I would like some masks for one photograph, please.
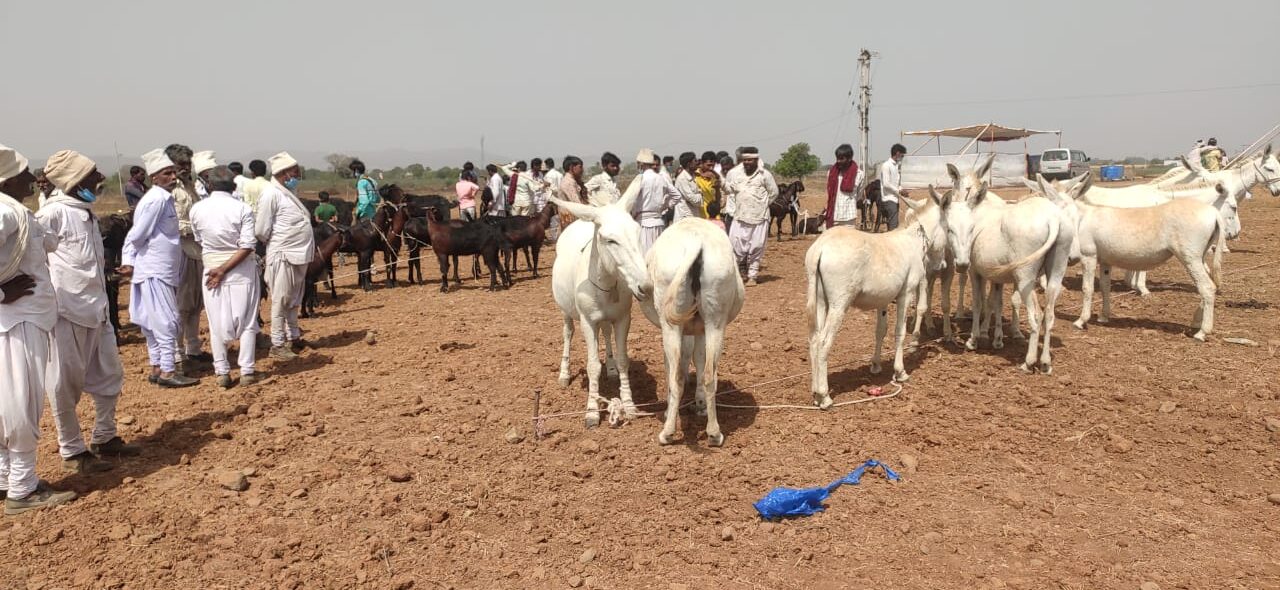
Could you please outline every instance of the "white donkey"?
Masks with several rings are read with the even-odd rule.
[[[558,238],[552,274],[552,293],[563,314],[563,349],[559,377],[562,387],[570,382],[569,359],[575,319],[581,322],[587,354],[586,370],[589,382],[585,422],[588,429],[599,424],[600,363],[598,338],[605,339],[607,349],[616,344],[616,363],[620,385],[620,396],[627,419],[635,418],[636,412],[628,377],[629,361],[626,343],[630,327],[632,298],[643,300],[649,296],[650,288],[640,247],[640,226],[631,216],[630,210],[639,192],[640,184],[633,181],[621,198],[613,204],[598,207],[552,198],[557,207],[579,218],[563,230]]]
[[[729,239],[722,229],[700,218],[689,218],[676,223],[664,231],[648,253],[646,260],[654,297],[641,303],[646,316],[662,330],[668,390],[665,424],[658,435],[659,444],[670,444],[675,431],[687,366],[692,355],[698,379],[695,395],[700,415],[705,410],[707,421],[706,432],[710,446],[721,446],[724,440],[717,418],[715,403],[718,363],[723,349],[726,327],[739,313],[744,303],[745,291]]]
[[[873,374],[880,373],[881,351],[886,330],[887,308],[890,303],[896,303],[894,379],[904,383],[909,377],[903,364],[903,346],[906,333],[906,311],[915,296],[923,297],[927,266],[941,262],[947,247],[967,249],[968,236],[959,236],[947,228],[953,213],[952,202],[953,190],[942,197],[930,186],[930,200],[920,205],[909,199],[902,201],[914,210],[914,219],[894,231],[874,234],[862,232],[850,227],[835,227],[823,233],[807,251],[805,259],[807,282],[807,312],[810,329],[809,343],[812,378],[811,387],[815,405],[825,409],[831,407],[828,378],[828,357],[849,306],[877,311],[876,337],[870,369]]]
[[[1050,341],[1055,318],[1054,310],[1060,293],[1076,229],[1057,204],[1047,198],[1034,196],[1015,203],[988,201],[979,193],[970,198],[974,214],[974,240],[970,255],[970,279],[973,284],[974,325],[966,345],[968,350],[976,350],[979,337],[984,333],[986,282],[992,283],[991,294],[994,301],[995,328],[992,338],[992,348],[1003,348],[1000,306],[1000,284],[1012,283],[1025,308],[1029,330],[1025,360],[1018,368],[1029,373],[1038,361],[1040,370],[1047,375],[1052,372]],[[1042,275],[1045,280],[1046,303],[1041,324],[1035,293],[1036,283]],[[1038,339],[1043,330],[1043,345]]]
[[[1113,267],[1143,271],[1152,269],[1175,257],[1184,265],[1195,284],[1201,300],[1193,321],[1198,330],[1194,337],[1202,341],[1212,332],[1215,294],[1220,282],[1221,259],[1227,233],[1225,222],[1216,206],[1193,199],[1175,199],[1152,207],[1120,208],[1092,205],[1084,198],[1073,201],[1079,212],[1078,241],[1083,266],[1081,315],[1073,325],[1083,330],[1091,315],[1095,273],[1100,265],[1103,275],[1100,283],[1103,296],[1103,309],[1098,321],[1103,324],[1111,317],[1109,270]],[[1235,198],[1219,183],[1222,198],[1235,208]],[[1213,249],[1211,265],[1205,265],[1204,258]],[[1045,191],[1053,191],[1052,186],[1044,186]]]

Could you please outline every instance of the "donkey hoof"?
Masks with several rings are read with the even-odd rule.
[[[869,370],[870,374],[879,374],[882,370],[882,366],[878,363],[874,363],[874,361],[871,365]]]
[[[992,341],[992,348],[995,350],[1001,350],[1004,346],[1002,337]]]
[[[561,387],[565,387],[569,386],[571,379],[568,375],[562,375],[558,378],[558,382]]]
[[[965,344],[965,349],[969,351],[977,351],[978,347],[976,339],[972,339],[967,340]]]
[[[833,402],[829,395],[815,394],[814,404],[821,409],[825,410],[830,408],[833,404]]]
[[[905,371],[896,371],[894,377],[894,381],[900,383],[904,383],[908,382],[910,378],[908,373]]]
[[[592,429],[596,427],[600,424],[600,418],[598,410],[587,411],[584,420],[584,424],[587,429]]]
[[[1196,340],[1200,342],[1206,342],[1206,333],[1202,330],[1196,333],[1193,337]]]
[[[628,401],[623,403],[623,411],[624,419],[629,421],[634,420],[638,417],[638,411],[636,405],[632,402]]]
[[[1029,365],[1024,362],[1018,365],[1018,369],[1022,372],[1026,374],[1031,374],[1035,372]]]
[[[943,339],[944,344],[949,345],[953,345],[957,342],[955,337],[951,335],[946,335]]]
[[[1016,331],[1012,336],[1013,340],[1017,342],[1025,342],[1026,338],[1020,331]]]
[[[720,447],[724,444],[725,437],[723,433],[718,432],[714,434],[707,432],[709,446],[714,447]]]
[[[671,437],[673,433],[669,433],[664,430],[659,433],[657,437],[658,441],[660,445],[668,445],[673,442]]]
[[[1073,327],[1080,330],[1084,330],[1085,328],[1085,324],[1082,320],[1077,320],[1072,323]]]
[[[1042,362],[1040,366],[1040,372],[1045,375],[1052,375],[1053,369],[1051,363],[1047,362]]]
[[[1102,315],[1104,316],[1100,316],[1097,320],[1097,323],[1101,324],[1105,324],[1109,323],[1110,319],[1108,315]]]

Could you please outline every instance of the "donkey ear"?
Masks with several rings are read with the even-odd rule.
[[[638,197],[642,183],[641,180],[642,176],[635,176],[624,193],[614,205],[628,212],[632,211],[635,202]]]
[[[985,181],[981,183],[978,189],[969,199],[973,207],[980,203],[987,195],[989,183]]]
[[[995,159],[995,155],[993,152],[990,156],[985,163],[980,166],[976,171],[976,176],[980,179],[986,177],[990,171]]]
[[[927,201],[923,200],[915,200],[901,195],[900,199],[903,203],[907,205],[909,209],[916,210],[924,207]]]
[[[1266,158],[1272,154],[1272,144],[1269,143],[1263,151],[1262,154],[1262,158]]]
[[[1187,170],[1194,171],[1196,170],[1188,161],[1185,155],[1180,155],[1178,158],[1180,165]]]
[[[934,185],[930,184],[928,187],[931,200],[940,208],[945,208],[950,202],[951,197],[954,193],[954,190],[950,190],[944,195],[939,194]]]
[[[562,200],[555,197],[549,197],[549,202],[553,203],[559,208],[570,213],[575,217],[589,221],[594,222],[598,216],[596,207],[589,205]]]
[[[1022,178],[1021,180],[1028,189],[1034,192],[1039,192],[1040,188],[1038,182],[1034,180],[1026,178]]]
[[[952,183],[952,187],[959,187],[960,183],[960,174],[958,169],[955,165],[951,163],[946,164],[947,171]]]

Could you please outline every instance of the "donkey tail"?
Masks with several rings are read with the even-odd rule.
[[[1050,225],[1050,231],[1047,240],[1036,251],[1025,257],[1007,264],[996,267],[989,273],[993,276],[998,276],[1014,271],[1039,260],[1041,260],[1045,253],[1056,244],[1060,228],[1060,220],[1055,219],[1054,223]]]
[[[675,325],[682,325],[691,319],[698,311],[699,306],[698,301],[701,290],[702,249],[700,242],[697,249],[686,253],[686,259],[681,261],[666,291],[661,311],[664,319],[669,323]]]
[[[823,295],[823,300],[822,304],[825,306],[825,296],[824,287],[821,274],[821,252],[819,252],[814,262],[812,269],[807,271],[808,276],[806,298],[806,313],[809,329],[811,334],[822,326],[817,326],[818,320],[818,315],[819,295]]]

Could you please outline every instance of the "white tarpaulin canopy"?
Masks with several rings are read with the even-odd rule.
[[[987,142],[1017,140],[1040,134],[1061,134],[1061,130],[1039,130],[1009,127],[991,123],[936,130],[912,131],[904,132],[903,136],[927,136],[964,138]]]
[[[1027,177],[1027,158],[1021,154],[968,154],[966,155],[913,155],[904,158],[900,164],[901,186],[907,189],[920,189],[932,185],[940,189],[950,188],[951,184],[946,165],[953,164],[963,172],[975,169],[979,164],[994,156],[994,162],[988,176],[983,178],[992,188],[1023,187],[1022,179]]]

